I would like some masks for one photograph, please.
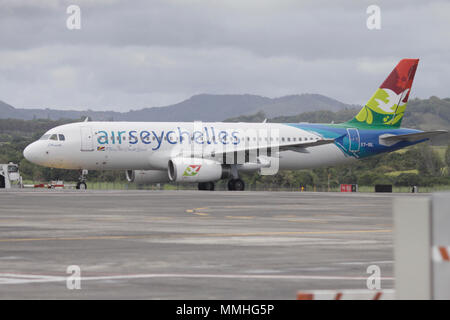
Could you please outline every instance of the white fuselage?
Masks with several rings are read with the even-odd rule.
[[[251,148],[256,146],[263,147],[280,143],[303,141],[312,141],[320,139],[319,135],[312,132],[281,124],[267,123],[209,123],[191,122],[187,123],[169,122],[83,122],[59,126],[50,130],[39,140],[29,145],[24,151],[24,155],[30,161],[47,167],[71,169],[108,170],[124,169],[145,170],[167,170],[169,160],[180,155],[192,153],[201,154],[206,158],[213,154],[223,152],[224,148],[231,151],[246,146]],[[347,156],[333,143],[310,148],[300,151],[281,151],[275,155],[279,160],[279,169],[300,169],[334,165],[354,159]]]

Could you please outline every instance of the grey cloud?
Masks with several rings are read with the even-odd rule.
[[[449,51],[450,21],[450,3],[443,1],[377,1],[382,11],[382,30],[370,32],[365,26],[367,15],[365,10],[373,1],[296,1],[292,0],[228,1],[177,0],[131,1],[111,0],[91,1],[87,0],[59,1],[55,0],[27,1],[0,0],[0,77],[1,99],[18,106],[72,107],[123,110],[174,103],[197,93],[250,93],[271,96],[308,92],[322,93],[349,103],[363,103],[372,93],[399,60],[404,57],[420,57],[421,61],[412,94],[422,97],[433,95],[449,96],[446,84],[450,79]],[[70,31],[65,28],[65,8],[70,4],[80,4],[82,11],[82,30]]]

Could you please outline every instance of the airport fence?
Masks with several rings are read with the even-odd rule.
[[[131,183],[118,181],[116,182],[88,181],[88,189],[95,190],[198,190],[197,184],[184,184],[172,183],[145,185],[138,185]],[[340,187],[313,186],[289,185],[263,184],[256,183],[258,184],[246,184],[246,191],[270,191],[309,192],[340,192]],[[438,186],[428,186],[426,187],[418,186],[418,193],[424,193],[450,191],[450,186],[440,185]],[[393,186],[393,193],[412,193],[411,187],[407,186]],[[220,181],[216,183],[215,190],[220,191],[227,191],[227,181]],[[370,193],[374,192],[374,186],[358,186],[358,192]],[[65,181],[65,185],[74,187],[77,183]],[[24,181],[24,184],[32,185],[36,183],[32,181]]]
[[[166,184],[144,185],[137,185],[133,183],[115,182],[89,182],[88,185],[89,189],[100,190],[197,190],[197,184]],[[305,192],[340,192],[340,187],[332,187],[329,189],[323,186],[308,186],[290,185],[262,184],[250,184],[245,186],[247,191],[276,191]],[[450,191],[450,186],[430,186],[424,187],[418,186],[418,193],[427,193],[443,191]],[[412,193],[411,187],[407,186],[393,186],[393,193]],[[358,192],[370,193],[374,192],[374,186],[358,186]],[[220,191],[227,191],[227,182],[219,181],[221,182],[216,183],[215,190]]]

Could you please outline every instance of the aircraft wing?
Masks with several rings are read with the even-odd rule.
[[[428,131],[416,133],[407,134],[399,135],[392,135],[380,136],[380,141],[386,143],[390,144],[394,144],[402,141],[413,142],[421,140],[428,139],[435,137],[435,136],[448,133],[448,131],[444,130],[436,130],[432,131]]]
[[[278,151],[285,151],[289,150],[299,152],[307,152],[306,148],[314,147],[322,145],[334,143],[335,139],[326,139],[320,138],[316,140],[311,140],[299,142],[290,142],[274,144],[264,144],[256,146],[253,145],[249,146],[243,146],[229,147],[223,150],[212,150],[211,155],[214,155],[214,157],[220,157],[226,154],[254,152],[259,149],[259,150],[271,148],[275,149],[278,148]]]
[[[300,149],[311,147],[334,143],[335,139],[319,139],[317,140],[311,141],[307,141],[300,143],[292,144],[280,145],[279,147],[280,151],[289,150],[297,151],[295,150]]]

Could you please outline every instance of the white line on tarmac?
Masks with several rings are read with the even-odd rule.
[[[336,264],[343,265],[359,265],[382,264],[392,264],[395,262],[392,260],[388,260],[384,261],[374,261],[356,262],[342,262]]]
[[[335,276],[303,275],[269,275],[227,274],[202,274],[162,273],[156,273],[154,274],[119,275],[109,276],[81,276],[80,280],[83,281],[123,280],[138,279],[164,278],[205,279],[233,279],[268,280],[341,280],[359,280],[357,281],[367,280],[367,277]],[[58,276],[36,275],[17,274],[7,273],[0,273],[0,284],[17,284],[38,283],[63,282],[67,280],[67,277]],[[395,278],[389,277],[384,277],[380,280],[392,280]]]

